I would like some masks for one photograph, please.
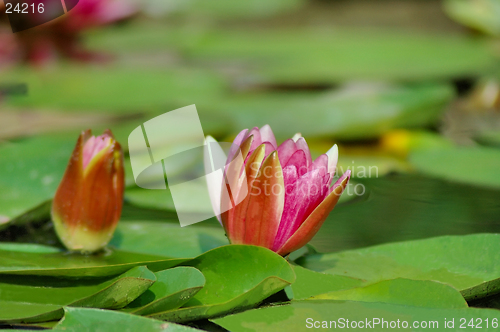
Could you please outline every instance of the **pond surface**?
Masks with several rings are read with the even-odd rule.
[[[425,238],[446,235],[459,235],[477,233],[500,233],[500,191],[459,184],[417,175],[401,174],[394,174],[381,178],[355,179],[366,186],[366,193],[362,196],[338,206],[332,212],[319,232],[310,243],[319,251],[328,252],[368,246],[391,242]]]

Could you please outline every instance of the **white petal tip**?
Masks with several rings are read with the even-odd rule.
[[[328,157],[328,169],[329,173],[333,175],[335,172],[337,166],[338,158],[338,147],[336,143],[326,154]]]
[[[301,138],[302,138],[302,134],[300,133],[296,133],[292,138],[293,141],[296,142]]]
[[[330,150],[327,150],[329,151],[325,153],[330,157],[332,157],[332,158],[336,156],[338,159],[338,148],[337,144],[334,144]]]

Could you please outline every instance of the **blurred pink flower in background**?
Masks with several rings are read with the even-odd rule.
[[[7,29],[0,29],[0,69],[7,66],[11,65],[16,62],[20,55],[19,45],[18,45],[16,40],[12,32]]]
[[[100,61],[109,59],[109,56],[87,50],[82,43],[82,32],[86,30],[107,25],[130,18],[137,12],[137,8],[125,0],[80,0],[78,4],[66,14],[51,21],[40,25],[14,34],[10,31],[0,31],[0,62],[5,63],[15,61],[27,62],[34,65],[40,65],[61,58],[67,58],[82,61]],[[26,18],[27,20],[44,22],[48,10],[43,13],[30,13]],[[0,4],[0,11],[5,16],[5,7]]]

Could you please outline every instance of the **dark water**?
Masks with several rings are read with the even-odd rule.
[[[380,178],[356,180],[366,186],[366,194],[354,200],[335,208],[311,243],[318,251],[325,252],[336,251],[398,241],[426,238],[444,235],[458,235],[480,233],[500,232],[500,190],[486,189],[408,174],[395,174]]]
[[[419,239],[445,235],[459,235],[489,232],[500,233],[500,190],[485,189],[416,175],[402,174],[394,174],[385,177],[368,179],[356,179],[357,183],[362,183],[366,189],[365,194],[348,202],[337,205],[311,243],[319,252],[330,252],[363,247],[390,242]],[[47,215],[44,221],[13,226],[0,232],[0,241],[36,242],[52,245],[60,245]],[[175,211],[152,210],[125,204],[121,220],[153,220],[164,222],[178,223]],[[222,229],[217,220],[214,218],[188,227],[213,227]]]

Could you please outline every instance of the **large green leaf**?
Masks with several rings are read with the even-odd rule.
[[[338,275],[333,275],[315,272],[296,265],[292,265],[294,271],[296,275],[296,281],[291,286],[287,288],[287,294],[295,300],[302,300],[320,294],[354,288],[362,285],[363,281],[359,279]]]
[[[173,258],[169,259],[164,256],[159,256],[147,254],[134,253],[120,250],[108,250],[92,255],[82,255],[78,253],[56,252],[47,252],[41,251],[45,246],[34,245],[33,250],[28,250],[31,245],[23,244],[19,244],[19,249],[16,248],[17,244],[11,244],[8,251],[0,249],[0,274],[31,275],[50,276],[73,277],[100,277],[120,274],[136,266],[146,265],[153,271],[157,271],[172,267],[186,261],[186,259],[179,258],[175,259]]]
[[[180,258],[191,257],[195,257],[211,249],[228,244],[228,239],[225,237],[223,228],[197,226],[181,227],[178,222],[174,223],[170,223],[150,221],[125,221],[120,223],[110,244],[122,250],[134,252]]]
[[[228,245],[210,251],[186,263],[196,268],[202,272],[206,279],[206,286],[180,309],[167,311],[149,316],[154,318],[178,322],[182,322],[220,316],[232,312],[244,310],[255,306],[271,295],[291,284],[295,281],[295,275],[289,264],[282,257],[267,249],[261,247],[241,245]]]
[[[326,273],[355,277],[370,283],[388,279],[403,278],[438,281],[451,285],[460,291],[467,301],[500,293],[500,266],[496,263],[500,258],[500,234],[477,234],[465,236],[447,236],[423,240],[411,241],[381,245],[367,248],[336,253],[311,255],[299,258],[296,262],[307,268]]]
[[[155,274],[143,267],[136,267],[117,277],[105,281],[81,280],[77,281],[69,279],[54,278],[27,276],[23,277],[17,276],[0,276],[0,293],[2,297],[0,316],[0,321],[9,323],[16,322],[32,322],[52,320],[61,318],[63,314],[62,306],[90,307],[114,309],[124,307],[146,291],[156,280]]]
[[[207,104],[207,108],[213,110],[214,114],[222,114],[234,118],[238,128],[247,128],[267,123],[271,125],[275,134],[280,138],[285,139],[291,137],[294,133],[299,132],[305,137],[333,137],[346,140],[350,139],[373,138],[393,128],[410,127],[416,127],[435,123],[447,104],[453,97],[454,93],[451,86],[444,84],[415,84],[406,86],[387,86],[371,85],[357,89],[349,88],[319,93],[269,93],[238,95],[215,104]]]
[[[31,303],[8,301],[0,300],[0,309],[2,309],[1,320],[6,323],[29,322],[35,322],[57,320],[63,316],[63,309],[61,305],[45,304]]]
[[[217,77],[208,73],[189,69],[151,69],[114,66],[104,68],[100,67],[83,67],[75,65],[69,66],[57,66],[45,71],[34,71],[27,69],[18,69],[2,73],[2,79],[9,81],[22,81],[30,86],[30,95],[11,97],[7,101],[10,106],[31,107],[69,111],[89,111],[98,112],[102,111],[122,113],[138,113],[150,110],[168,111],[220,95],[224,85]]]
[[[486,331],[497,331],[500,314],[499,310],[470,308],[456,309],[447,309],[425,308],[379,303],[371,303],[325,300],[306,301],[295,301],[288,305],[274,306],[257,309],[213,320],[217,324],[232,332],[252,332],[307,331],[313,329],[337,329],[368,330],[372,329],[378,331],[393,329],[400,330],[425,331],[429,330],[444,331],[460,331],[474,327],[481,328]]]
[[[126,307],[123,310],[127,312],[139,315],[147,315],[163,311],[179,308],[188,301],[205,285],[205,279],[202,273],[198,270],[192,267],[178,267],[161,271],[155,273],[157,280],[149,289]]]
[[[480,147],[474,147],[472,148],[460,148],[426,151],[416,151],[410,155],[410,163],[420,172],[433,176],[463,183],[486,187],[500,188],[500,171],[498,167],[500,164],[500,151],[494,148]]]
[[[283,28],[281,29],[239,29],[204,31],[195,34],[191,31],[185,31],[184,47],[190,56],[198,59],[231,62],[244,62],[252,68],[252,77],[266,81],[297,84],[335,82],[346,80],[417,80],[450,77],[458,77],[483,73],[494,64],[486,43],[457,36],[418,33],[413,31],[345,29],[318,29]]]
[[[0,145],[0,189],[0,216],[5,216],[9,219],[19,215],[51,198],[54,194],[65,170],[78,135],[77,133],[72,141],[65,136],[43,136]]]
[[[2,300],[9,301],[27,302],[45,304],[52,304],[78,306],[83,306],[83,307],[95,305],[101,308],[108,308],[112,309],[124,307],[151,286],[156,280],[155,274],[150,271],[144,266],[138,266],[114,278],[103,281],[99,280],[82,280],[76,281],[72,279],[26,276],[25,277],[4,275],[0,276],[0,291],[2,294]]]
[[[238,19],[252,17],[267,17],[298,8],[307,1],[301,0],[250,0],[241,2],[228,0],[213,0],[211,1],[195,0],[188,2],[177,2],[173,1],[167,2],[149,1],[145,1],[145,11],[154,15],[155,17],[161,14],[167,15],[178,14],[185,14],[196,17],[205,16],[212,18],[214,17],[228,19]]]
[[[475,136],[475,140],[482,144],[490,146],[499,147],[500,147],[500,131],[496,130],[490,130],[488,131],[484,131],[480,132]]]
[[[61,253],[63,251],[59,248],[42,245],[26,243],[16,243],[0,242],[0,250],[7,251],[12,251],[17,252],[45,254],[57,253]]]
[[[66,307],[64,317],[59,324],[54,327],[54,330],[59,331],[98,332],[115,332],[154,331],[179,332],[189,332],[200,331],[196,329],[168,322],[168,323],[139,316],[114,311],[83,308],[78,308]]]
[[[487,43],[454,35],[425,34],[414,31],[379,29],[311,28],[243,29],[197,29],[190,25],[181,28],[156,22],[143,22],[124,28],[112,28],[102,32],[92,34],[88,40],[92,47],[127,54],[149,55],[155,52],[165,54],[166,50],[175,53],[180,53],[194,59],[202,61],[204,65],[210,60],[225,67],[237,65],[254,82],[289,83],[303,85],[309,83],[326,83],[359,80],[424,80],[447,77],[462,77],[486,72],[493,64],[493,57],[489,51]]]
[[[467,303],[459,292],[452,287],[445,284],[426,280],[415,280],[399,278],[398,279],[386,280],[363,287],[341,290],[315,296],[311,299],[320,299],[343,300],[365,302],[376,302],[432,308],[464,308],[468,307]]]

